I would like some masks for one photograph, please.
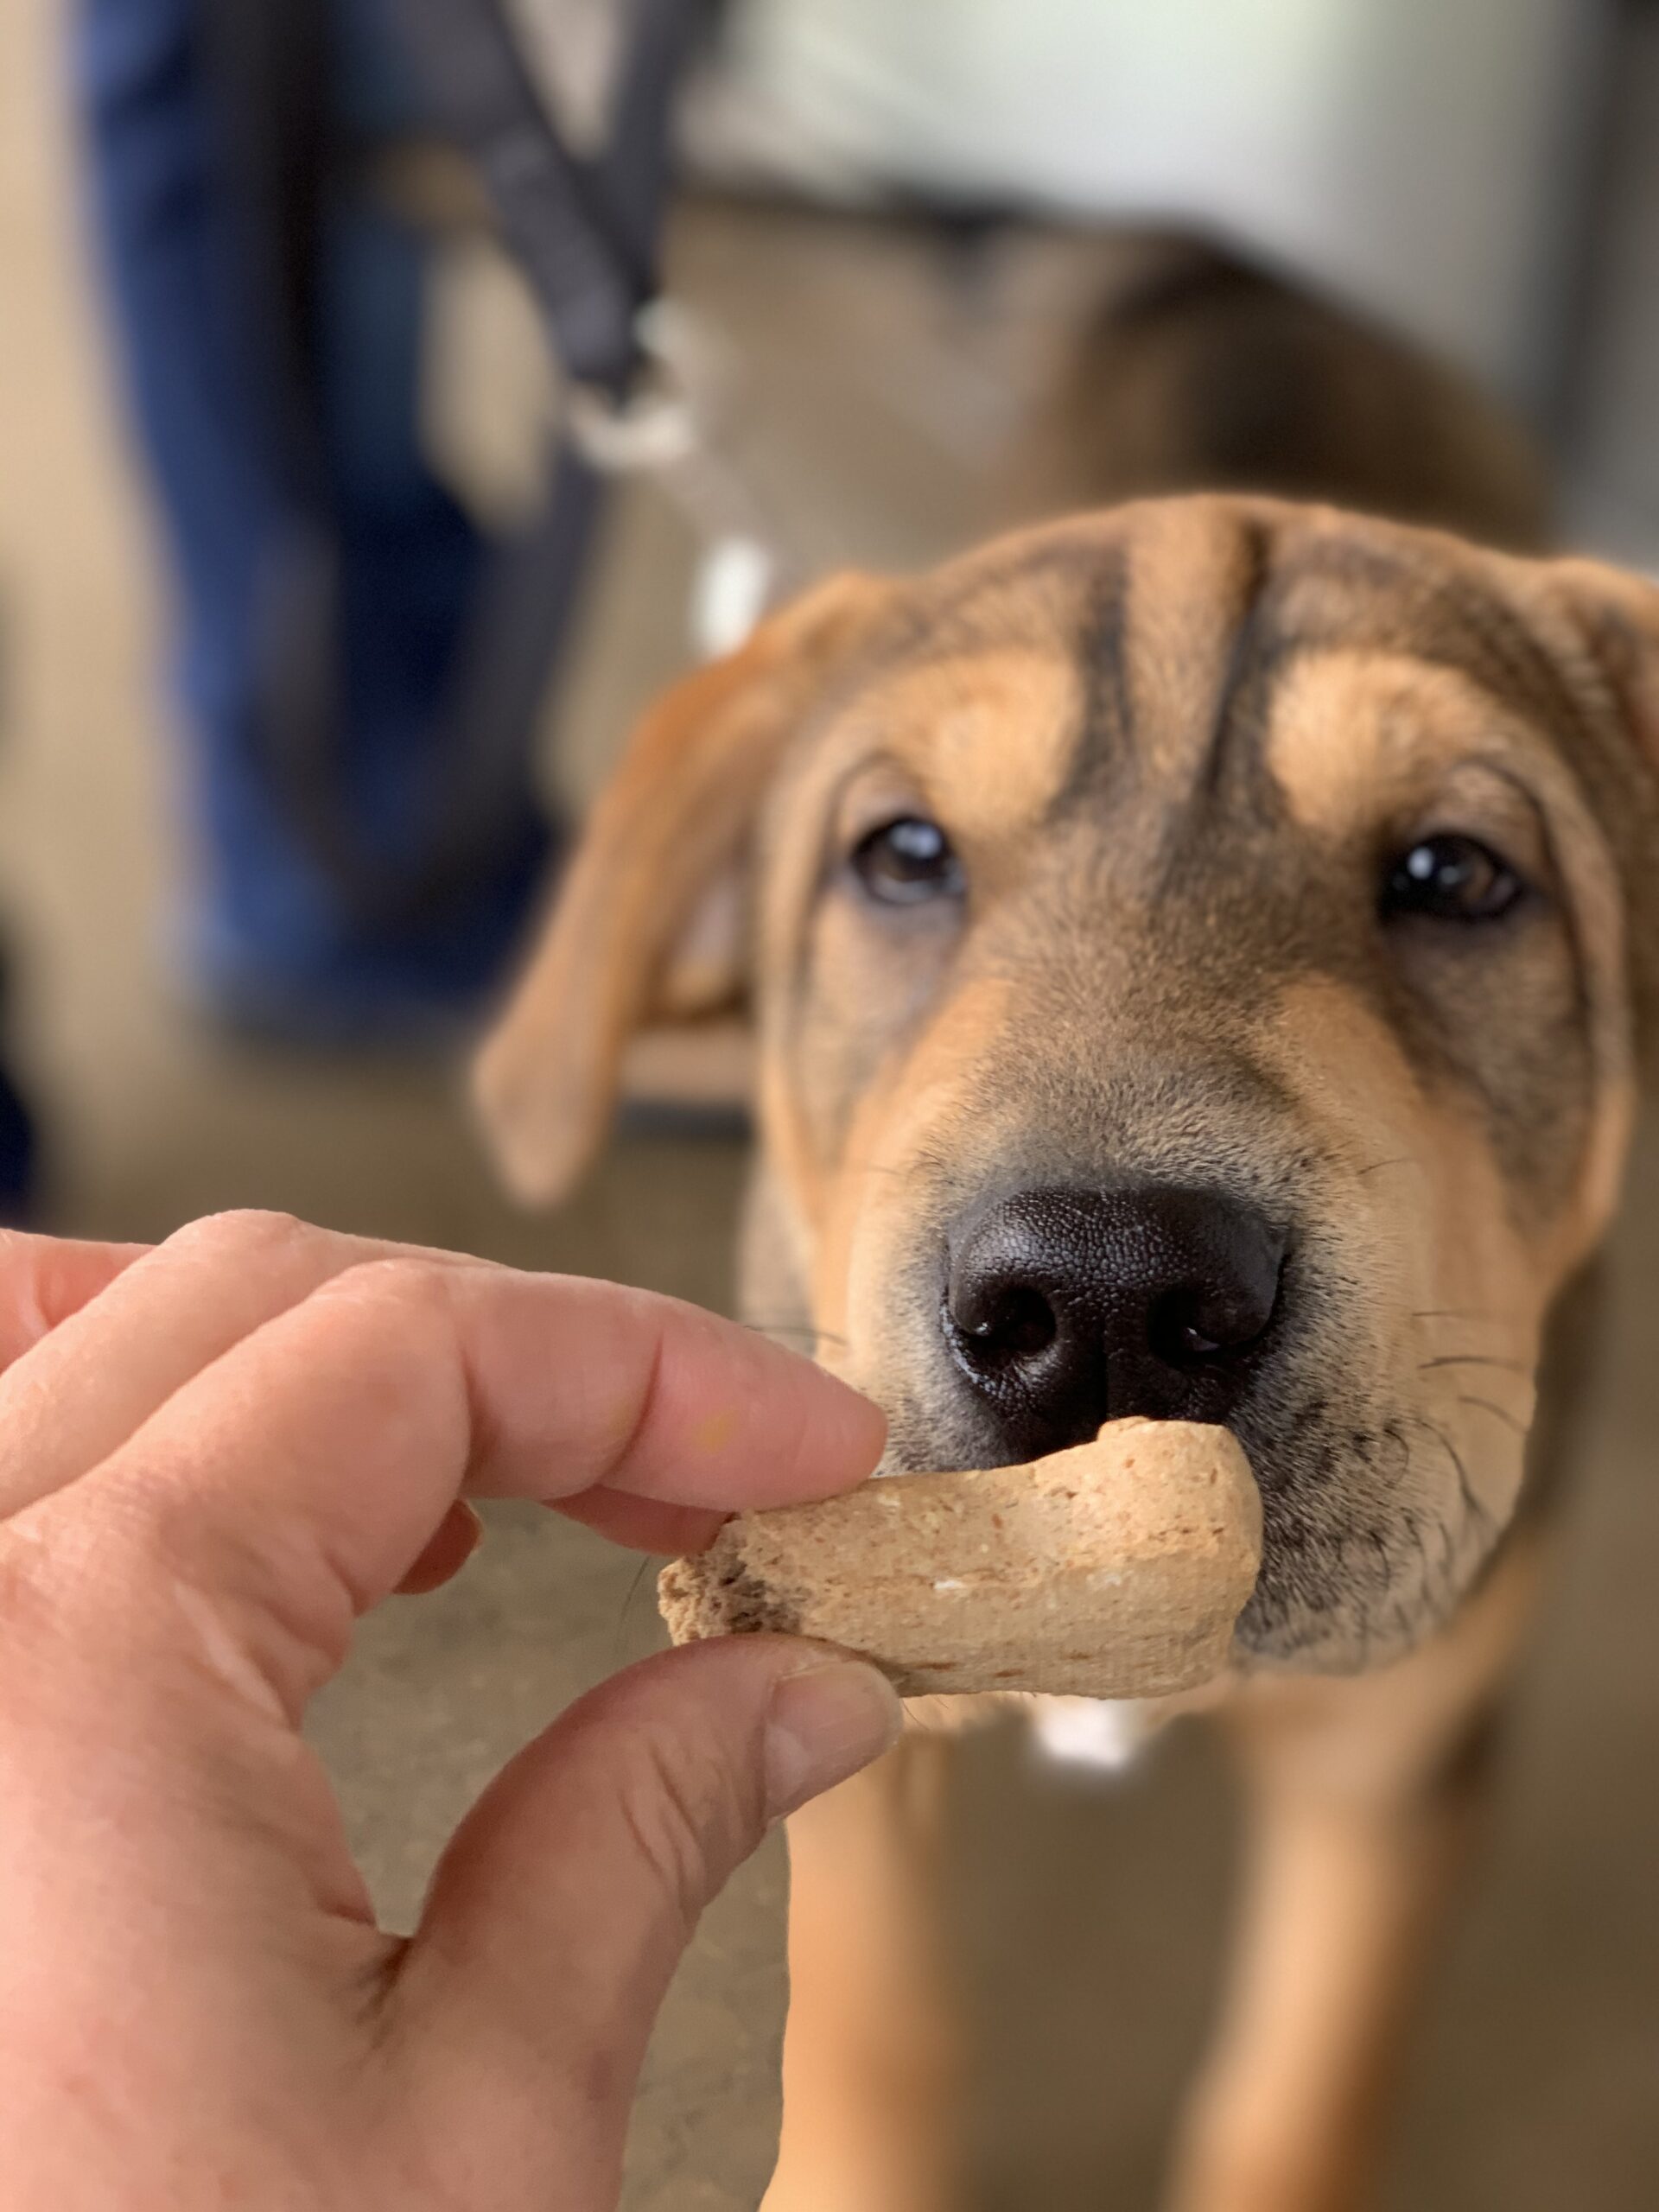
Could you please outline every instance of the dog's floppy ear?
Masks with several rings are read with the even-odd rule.
[[[1575,558],[1548,563],[1544,569],[1553,588],[1567,607],[1598,671],[1654,766],[1659,770],[1659,582],[1592,560]]]
[[[1525,601],[1588,714],[1574,759],[1615,860],[1623,895],[1638,1047],[1650,1080],[1659,1079],[1659,582],[1590,559],[1573,558],[1526,565]]]
[[[715,995],[708,972],[725,957],[687,940],[740,863],[761,797],[784,749],[830,670],[861,637],[891,588],[870,577],[834,577],[766,620],[740,651],[683,677],[645,714],[590,818],[543,938],[475,1069],[475,1096],[508,1185],[526,1203],[550,1204],[571,1189],[601,1141],[612,1111],[623,1051],[632,1033],[655,1011],[679,1011]]]

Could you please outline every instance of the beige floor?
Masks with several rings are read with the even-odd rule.
[[[57,0],[12,0],[0,36],[0,609],[5,639],[5,752],[0,761],[0,906],[22,945],[29,1061],[53,1135],[59,1221],[74,1228],[146,1236],[212,1206],[272,1203],[338,1224],[629,1278],[720,1302],[741,1161],[728,1147],[629,1144],[557,1221],[522,1221],[496,1198],[447,1070],[302,1062],[227,1048],[200,1030],[171,994],[162,947],[181,860],[156,660],[162,581],[121,446],[73,232],[73,188],[54,74]],[[1449,1944],[1408,2084],[1388,2202],[1395,2212],[1643,2212],[1659,2198],[1659,1368],[1650,1352],[1654,1236],[1632,1228],[1621,1246],[1622,1300],[1563,1571],[1534,1657],[1509,1770],[1507,1819],[1471,1910]],[[1228,1876],[1229,1797],[1206,1743],[1178,1734],[1122,1784],[1089,1790],[1033,1773],[1014,1740],[990,1742],[968,1760],[950,1906],[973,1969],[982,2032],[981,2190],[995,2212],[1072,2212],[1149,2204],[1172,2105],[1202,2028]],[[748,433],[812,559],[917,560],[979,526],[989,499],[973,457],[995,440],[1019,372],[961,343],[941,291],[908,244],[860,245],[836,230],[712,219],[690,226],[680,244],[688,283],[728,315],[756,364]],[[441,1598],[395,1604],[373,1623],[315,1725],[387,1914],[407,1919],[444,1829],[486,1774],[580,1686],[652,1645],[656,1630],[632,1562],[544,1519],[501,1515],[479,1560]],[[772,2138],[783,1870],[770,1852],[710,1916],[654,2052],[637,2131],[630,2212],[737,2212],[754,2203]],[[566,729],[568,776],[588,784],[629,705],[674,663],[683,549],[672,522],[640,499],[618,518]]]

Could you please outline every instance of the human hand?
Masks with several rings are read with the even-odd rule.
[[[267,1216],[228,1216],[196,1224],[152,1251],[13,1236],[0,1247],[0,2201],[60,2212],[191,2212],[211,2206],[606,2212],[615,2204],[628,2109],[647,2033],[698,1912],[779,1816],[874,1758],[897,1734],[899,1706],[879,1675],[817,1648],[764,1637],[706,1644],[645,1661],[583,1698],[499,1775],[449,1843],[411,1939],[378,1930],[322,1767],[298,1732],[307,1701],[342,1662],[355,1618],[394,1589],[430,1587],[464,1560],[476,1532],[466,1497],[537,1497],[650,1549],[694,1547],[734,1508],[826,1495],[868,1472],[883,1441],[875,1409],[804,1361],[699,1310],[613,1286],[381,1247]]]

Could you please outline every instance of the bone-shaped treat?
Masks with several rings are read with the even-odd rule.
[[[671,1562],[658,1580],[659,1606],[675,1642],[772,1630],[836,1643],[874,1661],[906,1695],[1025,1691],[1106,1698],[1158,1696],[1198,1687],[1228,1665],[1235,1624],[1254,1586],[1261,1554],[1261,1502],[1247,1459],[1231,1433],[1217,1427],[1133,1419],[1108,1423],[1093,1442],[1014,1467],[875,1479],[836,1499],[737,1516],[704,1554]]]

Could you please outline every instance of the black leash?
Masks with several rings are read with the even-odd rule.
[[[365,925],[391,929],[439,914],[523,832],[535,728],[550,673],[568,636],[602,499],[602,479],[569,423],[562,427],[542,514],[491,552],[443,698],[416,848],[396,862],[365,851],[348,803],[341,725],[338,555],[325,496],[302,499],[307,521],[285,552],[273,593],[261,686],[263,743],[274,788],[310,849]],[[594,420],[620,410],[645,359],[639,318],[656,294],[658,246],[671,179],[671,105],[684,67],[716,0],[633,0],[624,7],[607,143],[590,157],[570,151],[531,80],[499,0],[392,0],[391,13],[436,121],[475,166],[505,238],[533,288],[567,379]],[[281,107],[270,105],[244,153],[264,166],[251,180],[251,204],[276,210],[276,365],[289,415],[308,426],[297,450],[320,451],[303,273],[321,211],[316,177],[326,171],[322,75],[284,67]],[[214,0],[238,24],[264,23],[270,36],[240,47],[244,56],[274,56],[296,12],[315,20],[320,0]],[[258,74],[244,61],[238,105],[245,117],[259,107]]]
[[[658,244],[670,182],[671,105],[698,30],[712,12],[709,0],[635,0],[623,13],[620,68],[612,92],[609,135],[602,151],[585,161],[568,149],[531,79],[499,0],[395,0],[395,15],[434,111],[478,172],[509,245],[539,301],[565,373],[575,382],[620,392],[640,364],[636,319],[655,292]]]

